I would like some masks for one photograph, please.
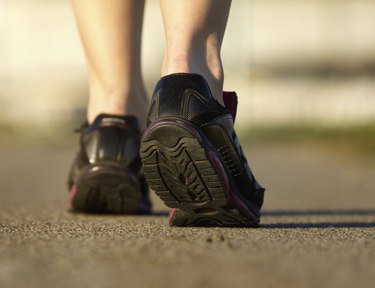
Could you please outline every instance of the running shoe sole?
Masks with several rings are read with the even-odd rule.
[[[80,177],[75,185],[73,185],[70,191],[70,205],[69,209],[73,212],[113,214],[137,214],[142,213],[141,200],[141,193],[138,181],[134,175],[118,168],[102,165],[94,165],[83,170]],[[142,212],[147,213],[147,210]]]
[[[238,194],[230,175],[226,170],[220,155],[200,129],[189,122],[179,118],[164,118],[153,122],[142,137],[140,152],[145,176],[150,186],[168,207],[172,208],[170,215],[170,226],[212,226],[235,227],[258,227],[260,219],[251,210],[256,208],[247,206]]]

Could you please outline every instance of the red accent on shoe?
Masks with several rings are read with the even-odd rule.
[[[223,100],[226,108],[228,109],[232,116],[233,120],[233,123],[235,120],[237,111],[238,99],[236,92],[232,91],[231,92],[225,91],[223,93]]]
[[[66,208],[71,209],[73,208],[72,205],[72,201],[74,198],[77,192],[77,187],[76,185],[72,185],[72,186],[69,192],[69,196],[70,200],[68,204],[68,207]]]
[[[168,219],[169,221],[170,222],[173,216],[173,214],[174,214],[176,209],[174,208],[173,207],[170,211]]]

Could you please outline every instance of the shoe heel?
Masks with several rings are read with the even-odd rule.
[[[218,155],[195,126],[186,121],[178,119],[179,120],[160,120],[153,123],[147,130],[141,142],[140,153],[145,176],[150,186],[167,206],[173,208],[170,217],[170,224],[174,226],[247,226],[254,227],[258,226],[257,220],[244,216],[230,201],[230,189],[227,175]]]
[[[72,196],[71,203],[71,210],[78,212],[90,213],[129,214],[140,213],[141,193],[140,188],[136,177],[119,169],[117,170],[101,166],[95,166],[85,170],[73,188],[75,190]]]

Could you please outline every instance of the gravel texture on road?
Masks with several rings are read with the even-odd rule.
[[[297,144],[263,145],[258,144],[245,150],[255,174],[267,189],[261,229],[231,228],[176,228],[168,226],[167,208],[154,197],[155,214],[148,216],[105,216],[72,214],[65,211],[68,197],[65,185],[66,174],[74,153],[74,148],[40,147],[0,148],[0,180],[1,185],[0,214],[0,287],[71,287],[224,287],[331,287],[373,287],[375,280],[375,205],[374,197],[375,165],[321,148]]]

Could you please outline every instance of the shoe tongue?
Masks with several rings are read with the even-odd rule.
[[[236,117],[238,100],[237,97],[238,99],[236,92],[230,92],[224,91],[223,94],[223,101],[225,105],[226,108],[228,109],[232,116],[234,122]]]

